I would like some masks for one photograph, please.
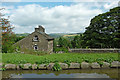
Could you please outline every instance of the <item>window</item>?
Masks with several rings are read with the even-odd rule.
[[[38,41],[38,36],[36,36],[38,35],[34,36],[33,41]]]
[[[38,50],[38,47],[36,43],[34,46],[34,50]]]

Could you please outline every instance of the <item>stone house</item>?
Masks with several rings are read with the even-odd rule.
[[[53,44],[54,38],[50,37],[49,35],[45,33],[45,29],[41,26],[40,25],[37,29],[36,27],[34,32],[30,34],[26,37],[14,44],[20,47],[20,49],[24,49],[33,50],[42,51],[50,53],[53,52]]]

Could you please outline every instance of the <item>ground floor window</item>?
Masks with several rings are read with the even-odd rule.
[[[36,43],[34,46],[34,50],[38,50],[38,47]]]

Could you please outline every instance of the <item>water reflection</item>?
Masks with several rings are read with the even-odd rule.
[[[58,72],[54,71],[46,70],[13,70],[3,71],[2,75],[4,79],[5,78],[118,78],[118,69],[91,69],[87,70],[89,69],[85,70],[78,69],[74,70],[63,70]]]
[[[67,74],[61,74],[58,76],[57,77],[54,73],[50,73],[50,74],[45,75],[47,74],[40,74],[42,75],[36,74],[21,74],[23,75],[15,74],[11,74],[11,78],[108,78],[110,77],[105,74],[89,73],[91,74],[85,73],[81,73]]]

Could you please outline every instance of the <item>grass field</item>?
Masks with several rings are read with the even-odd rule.
[[[117,60],[118,62],[118,53],[87,53],[83,54],[77,53],[67,53],[57,54],[45,55],[41,56],[26,54],[22,54],[18,53],[20,54],[8,53],[2,53],[2,62],[5,63],[21,64],[30,63],[35,64],[33,63],[40,64],[45,64],[55,62],[62,62],[66,63],[70,62],[68,63],[74,62],[81,63],[83,61],[90,62],[88,63],[94,62],[105,61],[111,63],[109,62],[115,61]]]

